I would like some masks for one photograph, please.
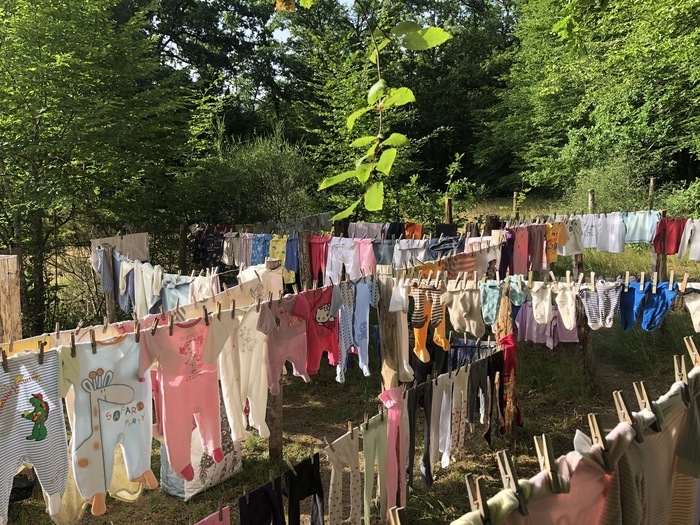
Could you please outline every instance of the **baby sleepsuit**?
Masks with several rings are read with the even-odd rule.
[[[299,294],[291,313],[305,320],[306,324],[307,350],[307,359],[306,372],[310,375],[317,375],[323,351],[327,352],[329,363],[333,366],[337,366],[339,362],[338,329],[337,311],[333,311],[331,307],[334,285],[308,291]]]
[[[344,521],[342,517],[343,501],[342,479],[344,466],[350,469],[350,525],[360,525],[362,512],[361,497],[362,485],[359,466],[359,443],[360,435],[358,429],[354,428],[351,433],[347,433],[336,440],[325,451],[332,465],[329,495],[329,525],[341,525]]]
[[[68,453],[66,432],[61,401],[59,395],[59,358],[56,349],[45,351],[43,364],[39,366],[37,353],[23,353],[8,359],[8,372],[0,371],[0,426],[4,447],[2,472],[2,481],[0,485],[0,524],[4,525],[8,518],[8,504],[14,476],[23,463],[32,463],[43,490],[48,496],[48,514],[53,515],[59,512],[68,473]]]

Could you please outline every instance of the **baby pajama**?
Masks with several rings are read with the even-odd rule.
[[[675,282],[671,290],[668,282],[657,283],[657,288],[656,293],[651,293],[648,295],[643,308],[641,327],[647,331],[652,331],[660,327],[664,318],[672,306],[677,294],[677,285]]]
[[[362,510],[361,499],[362,484],[359,466],[359,432],[356,428],[351,433],[347,433],[332,443],[331,447],[327,447],[325,451],[332,466],[329,495],[329,525],[341,525],[344,521],[342,516],[343,502],[343,485],[342,480],[344,467],[348,467],[350,471],[350,525],[360,525]]]
[[[378,265],[392,265],[394,250],[396,242],[390,239],[388,240],[373,240],[373,247],[377,266]]]
[[[485,282],[480,283],[480,287],[481,305],[483,320],[486,325],[493,325],[497,320],[502,290],[499,283],[494,280],[488,280]]]
[[[373,496],[375,480],[375,461],[378,469],[378,487],[380,506],[380,515],[384,516],[387,511],[386,470],[387,438],[387,425],[386,418],[382,415],[377,415],[361,426],[364,462],[364,525],[370,525],[371,508],[370,506]],[[409,454],[409,462],[412,455]]]
[[[443,452],[441,465],[444,469],[449,465],[449,461],[451,448],[451,434],[452,398],[452,389],[454,381],[454,377],[447,374],[442,374],[437,379],[437,383],[433,390],[432,406],[431,409],[433,419],[437,418],[438,424],[431,424],[431,429],[430,444],[429,448],[430,452],[430,461],[431,465],[438,461],[440,453]]]
[[[563,283],[557,283],[557,294],[555,300],[561,321],[567,330],[572,330],[576,326],[577,314],[577,309],[576,294],[570,285]]]
[[[163,429],[165,446],[173,471],[191,482],[195,473],[190,458],[192,423],[193,416],[205,450],[217,463],[222,461],[224,456],[221,446],[219,395],[216,361],[229,336],[228,330],[211,330],[202,318],[182,323],[174,323],[173,335],[169,336],[169,326],[162,326],[152,335],[150,330],[144,330],[141,334],[139,377],[144,379],[154,359],[158,361],[158,373],[163,403]]]
[[[238,261],[238,265],[240,269],[243,269],[251,266],[252,258],[252,250],[254,234],[250,233],[242,233],[240,236],[239,246]]]
[[[358,351],[359,361],[361,369],[365,377],[370,376],[369,365],[369,323],[370,307],[378,308],[379,298],[379,289],[378,284],[373,276],[367,276],[364,278],[359,278],[355,281],[351,281],[355,287],[355,300],[353,312],[353,335],[354,345]]]
[[[306,334],[306,326],[303,320],[291,314],[297,299],[297,295],[287,295],[281,299],[261,304],[257,330],[267,335],[267,375],[270,392],[274,395],[278,395],[281,375],[286,360],[292,363],[294,376],[303,378],[305,382],[309,382],[310,378],[306,372],[307,349]]]
[[[265,484],[252,491],[246,496],[239,497],[238,502],[240,521],[240,525],[285,525],[281,478],[277,477],[271,482]]]
[[[408,481],[408,491],[413,491],[413,469],[415,457],[416,427],[418,412],[419,407],[423,409],[423,418],[424,442],[423,453],[420,464],[420,470],[423,481],[428,487],[432,486],[433,481],[432,472],[432,464],[430,460],[431,438],[431,423],[433,383],[431,380],[419,384],[415,387],[409,390],[407,396],[407,407],[409,422],[408,469],[407,467]]]
[[[303,292],[298,295],[293,307],[292,314],[305,320],[306,324],[307,350],[307,359],[306,372],[310,375],[317,375],[323,351],[327,352],[329,363],[333,366],[337,366],[340,362],[338,339],[338,328],[337,311],[332,311],[331,306],[335,285]]]
[[[623,331],[627,331],[634,327],[639,320],[640,315],[644,309],[644,305],[650,293],[652,283],[648,281],[644,283],[644,289],[640,291],[640,282],[630,282],[627,291],[622,290],[620,296],[620,314],[621,324]]]
[[[407,441],[403,436],[404,430],[402,423],[405,403],[403,396],[403,391],[401,387],[395,387],[378,395],[388,410],[387,453],[386,470],[387,512],[386,519],[390,520],[389,511],[393,506],[406,506],[406,477]],[[401,493],[397,502],[397,492]],[[399,452],[397,457],[397,447]]]
[[[582,288],[579,292],[579,296],[582,301],[589,326],[594,330],[596,330],[602,327],[611,328],[613,324],[613,319],[619,308],[620,295],[622,288],[619,283],[610,284],[604,283],[596,284],[596,291],[586,288]]]
[[[343,265],[346,271],[352,278],[356,271],[359,275],[359,270],[355,266],[355,254],[357,246],[352,238],[333,237],[330,241],[326,266],[326,275],[324,283],[328,285],[331,281],[335,284],[339,283],[342,277]]]
[[[339,384],[345,382],[344,374],[346,369],[348,353],[354,347],[353,328],[353,322],[354,318],[353,313],[356,296],[356,289],[353,282],[349,281],[344,281],[334,286],[331,307],[331,311],[338,312],[339,320],[339,362],[336,372],[336,380]]]
[[[138,380],[139,369],[140,347],[133,334],[125,334],[109,340],[97,341],[97,351],[93,355],[91,343],[76,343],[75,357],[71,357],[71,346],[59,347],[61,390],[64,397],[72,385],[75,399],[71,427],[73,432],[72,443],[73,470],[78,490],[85,500],[90,500],[97,494],[106,494],[111,482],[115,460],[115,448],[118,444],[122,448],[128,479],[135,480],[151,470],[152,412],[150,374],[146,374],[143,381]]]
[[[407,311],[408,313],[409,305],[408,293],[409,287],[404,281],[400,280],[393,287],[388,311],[396,314],[396,321],[397,343],[399,351],[398,357],[400,361],[398,365],[399,382],[412,382],[414,378],[414,372],[409,363],[409,333]]]
[[[331,240],[331,236],[321,236],[311,235],[308,240],[311,263],[311,280],[319,281],[319,272],[321,275],[320,280],[325,279],[326,270],[326,266],[329,250],[329,244]]]
[[[252,241],[251,262],[251,267],[265,263],[265,259],[270,255],[270,243],[272,238],[272,234],[255,234]]]
[[[454,375],[453,400],[451,430],[452,434],[451,439],[451,446],[456,449],[464,450],[467,423],[468,369],[466,366],[457,370]]]
[[[552,319],[552,289],[550,283],[538,282],[534,282],[531,290],[533,314],[535,321],[539,324],[548,324]]]
[[[353,266],[353,273],[349,276],[354,279],[359,278],[362,274],[362,270],[366,275],[373,274],[375,271],[377,262],[375,257],[372,239],[357,239],[356,237],[353,241],[355,245],[355,260]]]
[[[320,471],[320,458],[318,452],[311,458],[307,458],[294,466],[296,473],[289,470],[284,473],[285,483],[283,491],[288,496],[288,525],[300,525],[300,502],[305,499],[311,497],[310,525],[324,525],[324,509],[323,486]]]

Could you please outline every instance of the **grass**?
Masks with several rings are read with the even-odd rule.
[[[636,406],[631,382],[643,379],[652,400],[665,392],[674,380],[672,354],[685,354],[682,338],[693,333],[689,316],[683,309],[669,313],[659,331],[646,332],[637,327],[623,334],[618,320],[612,329],[592,332],[596,367],[592,378],[584,374],[578,345],[563,345],[551,350],[542,345],[520,344],[518,354],[517,393],[525,424],[517,431],[514,461],[520,477],[530,476],[538,471],[532,436],[545,432],[551,437],[556,456],[571,451],[575,430],[588,433],[586,416],[590,411],[599,413],[604,426],[609,430],[616,422],[611,391],[621,389],[630,403]],[[284,455],[294,463],[308,456],[312,445],[318,450],[347,430],[347,420],[359,425],[365,413],[376,414],[381,387],[377,354],[370,349],[372,375],[365,379],[356,366],[347,372],[345,385],[335,383],[335,371],[324,362],[319,373],[310,385],[288,375],[284,379]],[[249,490],[268,481],[270,471],[278,476],[288,468],[284,462],[269,462],[266,440],[256,437],[242,444],[243,469],[230,480],[184,503],[158,490],[144,493],[134,504],[108,499],[108,513],[102,517],[84,516],[81,525],[97,525],[157,522],[186,525],[191,514],[198,520],[216,511],[220,501],[232,504],[232,523],[238,523],[236,502],[246,486]],[[413,494],[409,495],[408,506],[411,523],[415,525],[448,523],[469,510],[463,476],[470,472],[487,477],[489,495],[501,488],[495,453],[507,445],[495,431],[490,448],[483,439],[479,427],[464,450],[453,451],[453,461],[447,469],[435,467],[433,487],[427,488],[422,482],[418,468],[422,447],[422,430],[419,417]],[[611,277],[651,270],[651,251],[647,245],[628,246],[623,254],[600,253],[587,249],[584,255],[585,269],[601,276]],[[10,523],[50,524],[38,487],[33,498],[10,506]],[[698,263],[669,258],[668,269],[675,269],[678,281],[686,271],[693,280],[700,280]],[[554,211],[550,202],[527,199],[523,210],[524,215]],[[478,207],[479,214],[511,209],[506,200]],[[555,265],[555,273],[561,276],[571,265],[571,258],[561,258]],[[325,490],[329,487],[330,469],[327,460],[322,459],[322,474]],[[159,458],[156,447],[153,458],[154,472],[159,473]],[[347,515],[348,489],[346,485],[344,497]],[[375,509],[372,522],[377,522],[378,513]]]

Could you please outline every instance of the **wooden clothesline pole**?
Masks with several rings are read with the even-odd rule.
[[[587,321],[581,300],[577,296],[577,328],[580,348],[582,355],[584,372],[590,376],[594,371],[594,357],[592,339],[592,331]],[[572,272],[574,281],[578,280],[579,274],[584,272],[583,254],[574,255]],[[589,214],[595,213],[595,189],[588,189],[588,210]]]

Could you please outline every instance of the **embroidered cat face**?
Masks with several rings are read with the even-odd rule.
[[[335,317],[330,314],[330,304],[326,304],[318,307],[316,311],[315,318],[317,324],[322,325],[335,321]]]

